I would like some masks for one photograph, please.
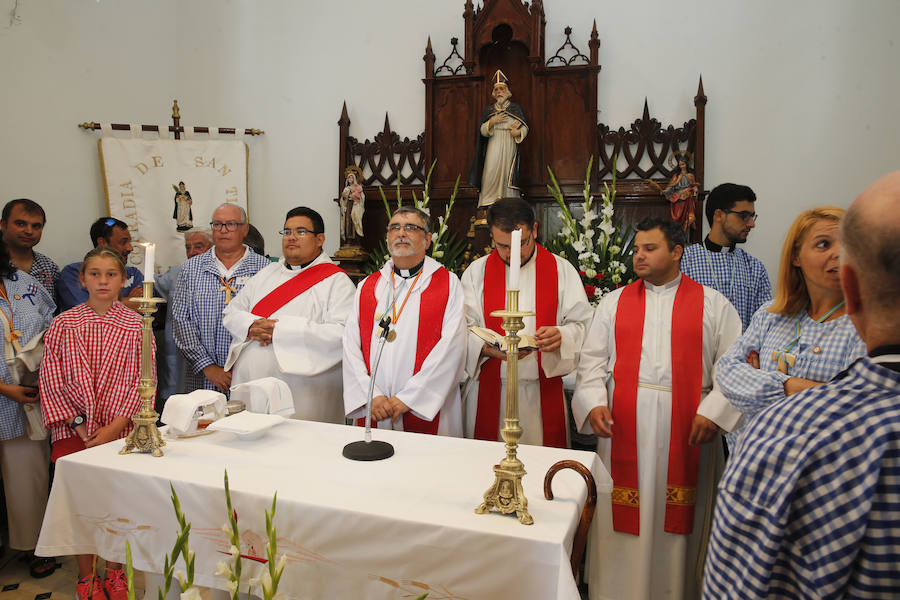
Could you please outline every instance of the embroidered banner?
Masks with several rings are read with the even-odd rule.
[[[149,241],[157,244],[156,255],[157,272],[161,273],[185,260],[183,232],[195,226],[208,226],[213,208],[228,201],[247,209],[247,146],[238,140],[179,140],[103,137],[98,143],[109,215],[127,223],[134,241]],[[129,263],[142,268],[144,253],[138,249],[129,256]]]

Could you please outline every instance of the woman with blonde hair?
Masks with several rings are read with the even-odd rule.
[[[803,390],[825,383],[865,353],[865,346],[845,312],[839,273],[840,238],[838,225],[846,210],[827,206],[805,211],[798,216],[789,230],[783,247],[774,301],[755,312],[746,331],[716,365],[716,382],[730,402],[742,412],[746,421],[771,404]],[[729,447],[734,447],[743,427],[739,426],[727,436]]]

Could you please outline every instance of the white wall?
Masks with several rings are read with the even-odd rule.
[[[172,98],[179,98],[185,125],[260,127],[267,135],[249,140],[251,217],[275,252],[284,211],[301,203],[317,208],[327,218],[329,252],[337,248],[337,122],[343,100],[348,101],[352,135],[362,139],[381,131],[386,110],[400,136],[415,136],[423,130],[423,53],[429,34],[439,63],[449,54],[449,37],[463,38],[462,0],[397,0],[374,2],[167,0],[159,3],[124,0],[19,1],[21,21],[10,27],[4,16],[0,22],[3,82],[0,201],[26,195],[44,204],[51,219],[41,249],[63,263],[74,259],[87,248],[87,227],[104,210],[95,137],[74,127],[83,120],[167,123]],[[691,117],[698,76],[702,73],[707,96],[707,188],[726,180],[747,184],[756,189],[761,220],[747,247],[774,271],[784,231],[799,210],[822,203],[845,206],[874,178],[900,165],[900,80],[895,73],[900,62],[900,1],[800,0],[641,2],[546,0],[548,55],[563,42],[562,28],[573,25],[575,43],[586,53],[591,24],[596,17],[600,38],[600,120],[613,126],[626,125],[639,116],[646,95],[652,114],[664,123],[680,124]],[[313,191],[300,198],[300,187]]]

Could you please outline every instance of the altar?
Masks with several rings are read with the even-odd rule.
[[[543,476],[552,464],[563,459],[578,460],[591,470],[600,494],[611,492],[612,481],[596,453],[521,445],[517,451],[528,473],[523,483],[534,525],[524,526],[513,516],[473,513],[493,478],[491,466],[504,455],[503,443],[377,430],[373,437],[390,442],[396,450],[392,459],[371,463],[348,461],[341,456],[342,446],[363,436],[360,428],[290,420],[254,440],[244,440],[229,433],[217,432],[189,439],[168,439],[163,459],[144,455],[120,456],[121,440],[65,457],[57,461],[55,478],[36,553],[49,557],[93,552],[108,560],[124,561],[126,538],[130,543],[135,568],[152,573],[162,572],[164,555],[170,552],[178,529],[170,499],[170,481],[179,497],[186,519],[191,523],[190,548],[196,555],[196,585],[225,589],[226,578],[216,575],[217,562],[230,560],[223,478],[226,468],[241,535],[244,573],[241,589],[265,567],[265,512],[277,490],[278,552],[286,555],[287,564],[280,589],[289,598],[414,598],[427,591],[429,600],[519,598],[578,600],[579,596],[569,563],[569,552],[586,496],[586,485],[575,471],[560,471],[553,480],[554,501],[543,499]]]

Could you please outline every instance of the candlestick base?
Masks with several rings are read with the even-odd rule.
[[[529,525],[533,524],[533,519],[528,511],[528,502],[522,487],[522,478],[526,473],[521,462],[517,460],[518,464],[510,467],[499,465],[494,465],[495,480],[492,486],[485,492],[483,503],[474,510],[477,514],[485,514],[494,509],[502,514],[516,513],[517,518],[522,524]]]
[[[155,457],[160,457],[164,455],[161,446],[165,446],[165,442],[162,438],[156,425],[158,414],[152,410],[148,413],[142,411],[133,417],[134,428],[127,437],[125,445],[119,452],[119,454],[128,454],[134,451],[141,453],[149,453]]]

